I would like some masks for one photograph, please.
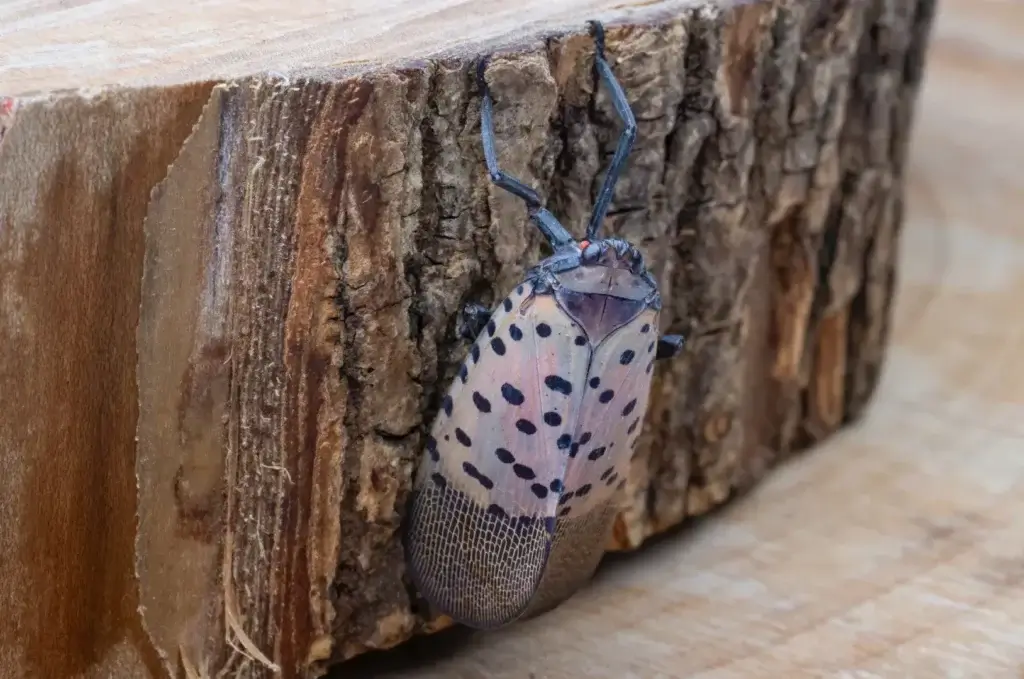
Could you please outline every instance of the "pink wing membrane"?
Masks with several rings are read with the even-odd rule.
[[[514,516],[554,517],[565,480],[567,457],[585,383],[589,349],[576,325],[558,308],[551,296],[531,297],[532,284],[523,284],[502,301],[467,357],[444,402],[428,443],[428,468],[439,466],[448,480],[482,507]],[[423,483],[433,470],[424,469]]]
[[[640,434],[647,408],[658,338],[657,311],[649,309],[608,337],[598,346],[585,381],[587,387],[583,395],[564,481],[565,491],[560,501],[559,517],[579,516],[605,502],[623,487],[636,441]]]

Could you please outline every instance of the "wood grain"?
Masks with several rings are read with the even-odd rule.
[[[139,623],[134,575],[135,496],[133,423],[139,407],[135,383],[135,327],[138,318],[143,242],[141,228],[151,189],[175,157],[208,95],[208,87],[195,86],[136,94],[106,93],[87,100],[23,102],[0,148],[0,450],[0,660],[0,674],[12,677],[73,677],[144,676],[158,665]]]
[[[1019,4],[994,0],[947,0],[940,4],[909,160],[906,223],[900,247],[899,285],[890,354],[877,396],[860,424],[781,468],[747,496],[675,536],[606,565],[591,588],[546,617],[490,635],[456,635],[439,650],[413,645],[400,657],[366,659],[344,676],[430,678],[561,679],[580,677],[686,677],[692,679],[787,677],[927,678],[944,677],[1010,678],[1024,675],[1024,445],[1024,229],[1024,175],[1019,171],[1024,149],[1024,89],[1020,88],[1024,38],[1024,11]]]
[[[488,47],[521,45],[543,32],[559,33],[577,29],[583,17],[627,22],[654,12],[712,4],[727,7],[759,0],[544,0],[522,0],[512,5],[501,0],[475,0],[471,3],[454,0],[392,0],[283,3],[277,0],[195,0],[177,5],[172,15],[161,3],[109,0],[69,3],[59,0],[19,0],[0,4],[0,39],[6,59],[0,61],[0,94],[13,97],[57,91],[102,88],[115,84],[127,87],[180,84],[184,82],[232,79],[269,71],[294,77],[366,66],[380,68],[430,57],[477,54],[485,43]]]

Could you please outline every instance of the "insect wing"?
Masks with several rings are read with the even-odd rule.
[[[451,402],[446,399],[434,428],[434,439],[445,474],[481,506],[516,516],[554,517],[572,438],[571,427],[577,419],[589,355],[584,336],[549,296],[530,297],[528,288],[521,294],[514,293],[503,303],[474,346],[450,392]]]
[[[628,468],[647,408],[657,341],[657,311],[648,309],[606,338],[595,350],[588,374],[565,477],[565,492],[561,498],[560,517],[579,516],[608,501],[624,484]]]
[[[590,351],[580,332],[549,295],[533,296],[531,284],[523,284],[501,303],[469,353],[444,400],[431,432],[414,490],[407,542],[417,586],[444,612],[467,625],[486,628],[510,622],[526,608],[544,569],[570,448],[572,423],[577,420]]]

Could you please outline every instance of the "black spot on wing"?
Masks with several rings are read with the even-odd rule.
[[[559,505],[563,505],[569,501],[574,496],[574,492],[567,492],[562,494],[559,500]]]
[[[463,384],[467,383],[468,377],[468,367],[464,362],[460,368],[458,375]]]
[[[637,403],[637,398],[633,398],[623,409],[622,412],[622,416],[625,417],[632,413]]]
[[[426,442],[426,448],[432,460],[435,462],[439,461],[440,457],[437,447],[437,443],[436,439],[432,436],[428,436]]]
[[[564,488],[562,481],[559,479],[553,479],[549,485],[550,491],[557,493],[561,492]]]
[[[627,434],[632,434],[636,429],[639,423],[639,418],[635,418],[634,420],[629,426],[627,430]]]
[[[437,487],[443,488],[447,486],[447,482],[443,475],[436,472],[431,475],[431,479]]]
[[[492,317],[488,322],[486,326],[486,329],[488,337],[493,336],[496,331],[496,325]]]
[[[505,464],[511,464],[515,462],[515,458],[513,454],[508,450],[500,447],[495,450],[495,454],[498,460]]]
[[[592,489],[591,484],[584,484],[578,488],[575,492],[576,497],[583,497],[587,495]]]
[[[544,382],[548,389],[567,396],[572,393],[572,385],[569,381],[558,375],[550,375],[545,378]]]
[[[599,399],[600,403],[605,404],[609,403],[614,397],[614,390],[609,389],[604,391],[599,395]]]
[[[531,491],[534,495],[540,499],[546,498],[549,492],[547,487],[539,483],[535,483],[531,485]]]
[[[650,324],[646,323],[645,322],[640,329],[641,334],[645,334],[650,331]]]
[[[595,449],[588,454],[588,460],[595,461],[604,455],[606,451],[606,447],[602,446]]]
[[[582,445],[586,445],[591,440],[592,436],[592,432],[586,432],[580,437],[579,442]]]
[[[546,323],[542,322],[536,326],[536,331],[539,336],[543,338],[550,336],[552,331],[550,326]]]
[[[508,514],[501,507],[496,504],[490,504],[487,509],[487,513],[500,518],[507,518]]]
[[[462,429],[457,427],[455,430],[455,434],[457,441],[465,447],[469,447],[473,444],[470,438]]]
[[[514,406],[518,406],[522,405],[525,399],[523,393],[507,382],[501,386],[501,393],[504,399],[510,404]]]
[[[502,304],[505,311],[507,312],[511,311],[513,305],[512,300],[506,297],[503,301]]]
[[[568,449],[571,444],[571,435],[568,433],[564,433],[557,439],[557,445],[558,449],[563,450]]]
[[[587,345],[587,338],[581,335],[576,337],[574,341],[575,345],[581,347]]]
[[[450,395],[446,395],[442,402],[442,408],[447,416],[451,417],[453,409],[453,400]]]
[[[482,413],[487,413],[491,412],[491,402],[483,396],[478,391],[474,391],[472,397],[473,402],[477,409]]]
[[[591,378],[589,382],[589,386],[594,389],[596,389],[600,384],[600,378],[596,376]]]
[[[560,426],[562,422],[562,418],[560,414],[554,411],[550,411],[543,414],[543,421],[548,425],[553,427]]]
[[[471,463],[467,461],[468,462],[463,462],[463,469],[467,475],[476,480],[486,489],[489,490],[493,489],[494,483],[490,478],[483,474]]]
[[[509,330],[509,334],[512,339],[517,342],[521,340],[523,336],[522,330],[514,323],[511,323]]]
[[[648,364],[645,370],[645,373],[650,374],[653,368],[654,362],[652,359]]]
[[[504,343],[500,338],[496,337],[491,340],[491,345],[492,349],[497,355],[501,356],[506,353],[506,348]]]
[[[531,467],[517,463],[513,465],[513,470],[517,477],[526,480],[532,480],[536,478],[536,473]]]
[[[648,351],[648,353],[652,353],[655,349],[656,343],[657,342],[653,341],[649,344]]]
[[[612,473],[608,478],[605,485],[609,486],[613,485],[619,478],[618,474],[616,473]]]
[[[579,450],[580,444],[576,442],[573,442],[570,447],[569,454],[569,458],[575,458]]]
[[[474,344],[471,349],[471,357],[474,364],[479,361],[480,354],[480,350],[478,344]]]
[[[631,363],[635,356],[635,351],[627,349],[620,354],[619,363],[622,365],[627,365]]]
[[[528,420],[524,419],[519,419],[516,423],[516,428],[521,432],[528,435],[532,435],[536,433],[537,429],[535,425]]]
[[[609,467],[603,472],[599,478],[601,481],[605,481],[614,471],[614,467]]]
[[[516,288],[516,292],[518,295],[522,295],[524,291],[524,289],[522,285],[520,285]]]
[[[558,516],[560,517],[564,517],[570,514],[572,508],[570,507],[564,507],[559,511]]]

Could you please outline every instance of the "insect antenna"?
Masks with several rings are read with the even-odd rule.
[[[626,159],[632,148],[637,132],[636,122],[625,94],[615,77],[605,57],[605,35],[603,25],[597,21],[588,22],[595,44],[595,69],[610,90],[614,106],[625,125],[596,202],[586,233],[586,240],[593,240],[606,215],[612,198],[615,185],[624,167]]]
[[[483,96],[481,108],[481,134],[485,158],[490,179],[497,186],[517,196],[526,202],[530,218],[535,222],[554,250],[558,250],[574,242],[573,238],[552,213],[543,207],[539,195],[520,180],[502,171],[498,165],[493,127],[492,99],[485,77],[485,73],[488,60],[484,59],[478,63],[477,74],[478,84]]]

